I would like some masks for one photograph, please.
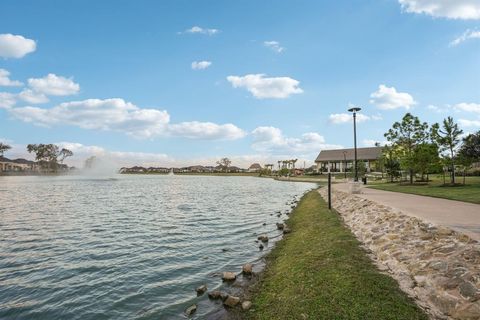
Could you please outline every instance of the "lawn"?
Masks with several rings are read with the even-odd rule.
[[[394,183],[379,183],[373,182],[369,187],[382,190],[400,192],[435,197],[448,199],[468,202],[480,204],[480,177],[466,177],[466,185],[450,186],[443,186],[443,178],[440,176],[434,176],[433,181],[426,185],[413,185]],[[456,182],[462,183],[464,178],[458,177]]]
[[[396,281],[390,277],[379,272],[367,256],[364,250],[360,248],[360,243],[344,225],[336,213],[329,210],[317,191],[312,191],[303,197],[287,223],[293,232],[281,240],[267,257],[267,267],[262,277],[252,290],[253,307],[246,315],[246,319],[415,319],[427,319],[426,314],[404,293],[400,290]]]

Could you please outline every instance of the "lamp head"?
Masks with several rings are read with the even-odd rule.
[[[350,112],[354,112],[354,113],[359,111],[362,109],[358,107],[354,107],[347,110]]]

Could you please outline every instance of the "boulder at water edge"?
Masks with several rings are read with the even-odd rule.
[[[221,298],[221,292],[218,290],[213,290],[215,291],[208,292],[208,297],[211,299],[216,300]]]
[[[241,306],[243,307],[241,308],[245,311],[249,310],[251,308],[252,304],[250,301],[244,301]]]
[[[207,285],[205,284],[203,285],[202,285],[196,288],[197,295],[203,295],[207,290]]]
[[[248,263],[244,265],[243,264],[242,270],[243,274],[249,275],[252,274],[252,270],[253,268],[252,264]]]
[[[193,315],[196,311],[197,309],[197,305],[195,304],[191,306],[186,309],[185,312],[186,315],[189,316]]]
[[[224,302],[224,305],[230,307],[235,307],[240,302],[240,298],[238,297],[232,296],[230,294]]]
[[[236,278],[236,274],[233,272],[223,272],[222,277],[223,280],[226,281],[234,281]]]

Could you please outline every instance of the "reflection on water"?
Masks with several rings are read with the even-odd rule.
[[[255,234],[267,232],[272,237],[279,234],[274,223],[287,217],[270,214],[276,211],[289,209],[285,202],[311,188],[314,184],[294,183],[247,177],[159,176],[118,176],[114,178],[68,177],[0,177],[0,319],[166,319],[181,318],[183,310],[192,303],[201,303],[195,318],[202,319],[217,306],[209,302],[206,296],[196,297],[194,288],[206,282],[210,290],[222,285],[216,273],[227,270],[239,270],[242,264],[257,259],[262,253],[258,251]]]

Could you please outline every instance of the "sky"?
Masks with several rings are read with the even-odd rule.
[[[312,164],[320,150],[353,146],[352,115],[346,111],[352,106],[359,106],[357,133],[359,146],[371,146],[376,142],[384,143],[383,134],[408,111],[431,124],[452,115],[466,133],[480,130],[480,0],[339,0],[335,1],[299,0],[263,0],[223,1],[219,0],[103,1],[1,0],[0,5],[0,140],[14,147],[4,156],[32,158],[24,149],[28,143],[54,143],[72,150],[75,155],[66,163],[81,167],[85,158],[95,155],[111,159],[118,165],[179,166],[200,164],[212,165],[222,157],[230,157],[233,166],[248,167],[252,162],[273,163],[280,159],[299,159],[300,166]]]

